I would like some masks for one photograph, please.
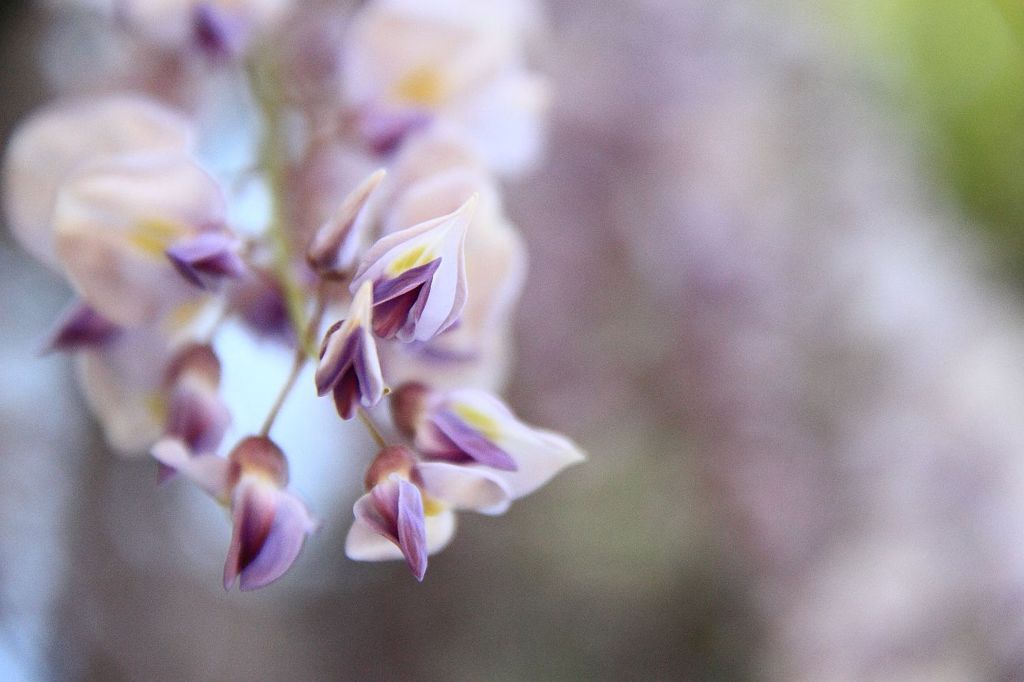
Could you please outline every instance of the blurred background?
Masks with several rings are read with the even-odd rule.
[[[82,404],[66,357],[36,357],[39,342],[70,295],[64,284],[0,233],[0,434],[0,675],[4,680],[351,679],[495,680],[654,679],[1021,679],[1024,675],[1024,35],[1024,10],[998,0],[718,0],[628,0],[600,3],[547,0],[549,29],[536,64],[555,81],[548,159],[539,173],[508,188],[508,210],[530,243],[531,273],[520,310],[510,403],[526,420],[567,432],[591,457],[499,519],[463,515],[458,535],[418,585],[401,564],[364,565],[343,558],[343,539],[363,462],[344,453],[298,481],[327,523],[285,580],[255,594],[223,593],[218,577],[229,530],[211,504],[183,486],[156,489],[152,463],[110,455]],[[49,98],[39,67],[48,14],[24,1],[0,9],[0,128],[5,139],[18,119]]]

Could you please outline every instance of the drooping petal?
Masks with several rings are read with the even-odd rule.
[[[232,419],[231,413],[219,394],[220,378],[220,362],[210,345],[193,344],[180,351],[172,361],[167,373],[168,404],[165,434],[182,439],[193,453],[204,453],[216,451]]]
[[[152,456],[161,464],[183,475],[213,497],[222,501],[226,498],[228,487],[229,463],[225,458],[212,454],[193,455],[181,440],[174,438],[166,438],[157,442],[151,449]]]
[[[399,550],[399,556],[404,557],[417,580],[422,580],[427,567],[428,542],[427,529],[422,498],[419,489],[407,480],[396,474],[391,474],[388,479],[377,484],[356,502],[353,509],[356,519],[354,530],[357,525],[390,542]],[[357,534],[353,540],[356,558],[381,555],[376,542],[366,542],[363,531],[353,531]]]
[[[461,465],[444,462],[421,462],[416,466],[414,475],[418,483],[428,495],[457,510],[462,509],[493,515],[504,513],[511,503],[511,493],[501,477],[485,468],[471,465]]]
[[[545,484],[566,467],[582,462],[587,458],[577,445],[563,435],[549,431],[522,425],[503,437],[502,444],[512,454],[518,465],[516,472],[501,472],[500,475],[508,485],[514,500],[529,494]]]
[[[56,351],[72,351],[87,348],[95,348],[113,340],[123,329],[104,317],[88,305],[76,300],[62,313],[48,339],[43,345],[41,352],[46,353]]]
[[[244,591],[261,588],[280,578],[292,565],[298,557],[307,536],[316,529],[317,524],[301,500],[285,490],[279,492],[276,511],[273,522],[258,553],[246,567],[242,569],[239,575],[239,588]]]
[[[288,478],[287,461],[279,447],[266,436],[251,436],[242,440],[229,455],[228,485],[232,488],[231,500],[233,531],[224,570],[224,587],[229,590],[238,577],[243,590],[259,588],[277,579],[290,567],[298,555],[306,536],[315,529],[316,524],[303,503],[285,487]]]
[[[427,552],[425,522],[423,503],[420,491],[416,486],[405,480],[399,479],[397,526],[398,543],[409,566],[417,580],[422,581],[427,568]]]
[[[273,485],[254,477],[245,477],[236,485],[232,502],[232,513],[233,531],[224,569],[224,589],[229,590],[234,583],[236,578],[256,560],[263,548],[275,519],[279,500],[278,489]]]

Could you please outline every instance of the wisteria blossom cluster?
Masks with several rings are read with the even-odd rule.
[[[63,65],[53,74],[63,94],[22,123],[8,144],[4,172],[4,206],[11,231],[29,253],[67,278],[76,295],[45,347],[73,355],[81,388],[114,450],[151,453],[163,479],[186,478],[227,509],[233,530],[224,570],[224,588],[257,589],[281,577],[320,523],[289,484],[289,457],[272,438],[275,419],[294,387],[333,401],[340,419],[360,419],[380,447],[368,467],[344,551],[356,560],[404,559],[417,579],[423,579],[429,555],[449,543],[459,509],[497,515],[584,456],[570,440],[520,421],[498,396],[508,362],[510,322],[525,274],[524,244],[503,209],[500,180],[529,171],[542,147],[547,83],[526,66],[525,51],[538,26],[534,7],[516,0],[372,0],[351,13],[325,3],[282,0],[81,0],[61,8],[101,37],[102,58]],[[221,365],[216,342],[226,323],[243,324],[248,335],[294,348],[294,363],[259,431],[228,443],[233,407],[221,392]],[[308,363],[315,363],[315,386],[298,381]],[[67,29],[52,40],[75,41]]]

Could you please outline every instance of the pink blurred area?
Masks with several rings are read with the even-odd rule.
[[[908,125],[879,97],[870,72],[793,4],[636,0],[593,5],[548,1],[548,25],[537,46],[537,65],[553,79],[553,113],[546,159],[539,172],[509,188],[508,211],[524,232],[532,261],[517,324],[511,402],[524,418],[574,435],[590,458],[501,519],[463,518],[456,543],[432,560],[426,582],[418,585],[399,564],[359,564],[344,559],[343,538],[357,486],[340,486],[324,527],[287,579],[257,594],[223,594],[218,577],[227,528],[197,539],[189,532],[220,519],[196,494],[156,486],[153,465],[108,454],[73,388],[66,360],[35,357],[36,344],[69,295],[56,278],[20,253],[6,233],[0,245],[4,391],[0,395],[0,669],[5,679],[610,679],[1015,679],[1024,675],[1024,339],[1019,291],[991,276],[986,251],[946,189],[933,183]],[[48,25],[45,11],[12,5],[3,16],[3,130],[46,98],[35,58]]]

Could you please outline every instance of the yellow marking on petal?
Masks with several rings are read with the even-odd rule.
[[[164,319],[163,324],[165,331],[172,333],[186,327],[195,321],[204,310],[207,302],[207,297],[201,296],[197,298],[188,300],[180,304],[171,310]]]
[[[160,392],[155,391],[146,395],[144,399],[144,404],[147,412],[152,416],[155,421],[161,422],[165,421],[168,408],[166,396]]]
[[[478,409],[464,403],[457,403],[452,408],[453,412],[458,416],[466,423],[478,431],[486,438],[492,441],[496,441],[501,433],[500,425],[493,417]]]
[[[433,260],[432,253],[428,246],[426,244],[411,248],[392,262],[387,269],[387,274],[392,277],[398,276],[402,273],[412,269],[426,264]]]
[[[421,491],[424,514],[426,516],[435,516],[447,510],[447,506],[441,502]]]
[[[189,231],[187,227],[174,222],[161,219],[147,219],[140,222],[128,232],[127,239],[135,248],[152,257],[161,259],[165,258],[165,251],[179,238]]]
[[[447,88],[442,75],[437,69],[429,67],[422,67],[411,72],[399,81],[395,88],[394,95],[399,101],[428,108],[434,108],[441,104],[445,97]]]

